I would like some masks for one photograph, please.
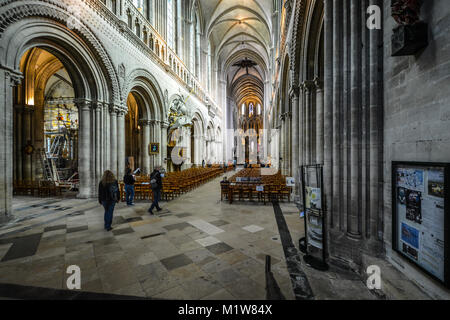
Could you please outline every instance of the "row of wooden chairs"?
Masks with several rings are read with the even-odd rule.
[[[230,178],[230,183],[221,183],[221,200],[226,199],[231,203],[236,200],[242,201],[247,200],[251,201],[256,200],[265,204],[272,201],[282,201],[286,200],[290,202],[291,198],[292,188],[287,186],[286,185],[286,177],[282,175],[280,171],[273,175],[261,175],[261,168],[245,168]],[[239,182],[237,178],[241,178],[239,181],[243,178],[247,178],[248,182]],[[263,186],[263,191],[257,191],[256,186]]]
[[[162,180],[163,185],[162,192],[162,199],[167,201],[172,200],[215,178],[224,172],[219,166],[214,168],[191,168],[183,171],[166,173],[165,177]],[[150,176],[136,176],[135,191],[135,200],[153,200],[153,194],[150,183]],[[120,185],[121,200],[126,201],[126,195],[123,181]]]
[[[35,181],[23,180],[18,180],[13,182],[13,195],[21,195],[34,196],[45,197],[58,196],[62,195],[62,191],[64,187],[56,185],[56,183],[52,181],[44,180]]]
[[[162,195],[163,199],[167,200],[171,200],[194,189],[207,182],[215,178],[223,173],[223,169],[219,166],[208,168],[209,167],[204,168],[192,168],[179,172],[173,172],[168,174],[163,180],[163,190]]]
[[[278,185],[264,185],[263,191],[257,191],[256,187],[260,184],[239,184],[231,185],[233,184],[221,183],[221,202],[225,199],[232,203],[237,200],[242,201],[248,200],[249,201],[254,201],[254,200],[265,203],[273,201],[291,201],[291,195],[292,191],[291,187],[289,187],[277,184]]]

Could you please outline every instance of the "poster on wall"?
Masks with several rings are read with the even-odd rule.
[[[448,251],[449,247],[448,238],[448,225],[450,221],[448,214],[448,187],[449,164],[415,163],[402,163],[394,162],[393,168],[393,249],[417,265],[429,274],[449,286],[449,272]]]

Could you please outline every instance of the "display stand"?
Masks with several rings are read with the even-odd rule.
[[[301,247],[305,248],[306,254],[304,257],[306,264],[320,271],[325,271],[329,268],[326,262],[326,245],[325,214],[323,198],[323,167],[320,165],[314,165],[310,166],[302,166],[301,170],[302,176],[302,191],[305,225],[305,238],[300,240]]]

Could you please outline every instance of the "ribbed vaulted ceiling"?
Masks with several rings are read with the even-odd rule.
[[[255,99],[260,101],[263,106],[264,99],[264,83],[268,75],[269,58],[272,39],[272,29],[271,22],[272,0],[200,0],[205,22],[205,31],[209,39],[215,54],[217,64],[224,73],[231,93],[237,105],[241,105],[247,99]],[[235,65],[243,60],[249,60],[257,64],[247,69]]]

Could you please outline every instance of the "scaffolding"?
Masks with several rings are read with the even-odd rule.
[[[41,160],[45,179],[51,181],[60,186],[66,186],[72,190],[78,189],[77,168],[78,160],[77,144],[78,136],[78,110],[75,105],[72,98],[61,98],[59,99],[46,101],[46,105],[44,118],[45,134],[45,149],[41,151]]]

